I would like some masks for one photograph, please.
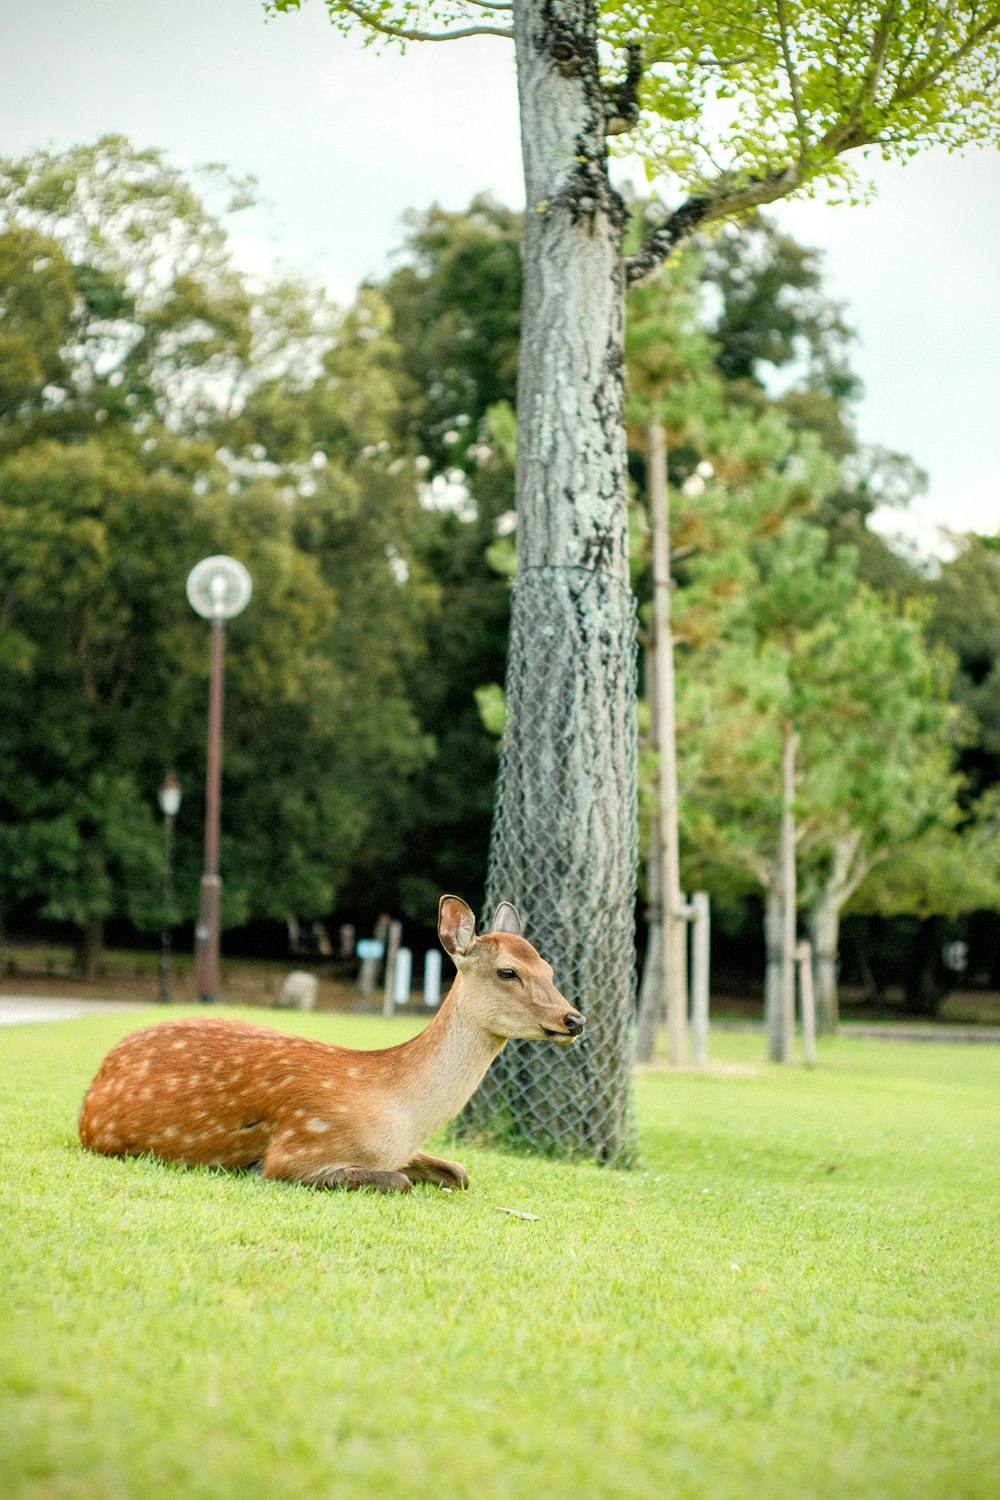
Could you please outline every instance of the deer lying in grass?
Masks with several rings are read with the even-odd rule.
[[[369,1188],[406,1192],[414,1182],[430,1181],[449,1188],[469,1186],[461,1164],[432,1157],[418,1150],[424,1139],[462,1109],[509,1038],[570,1042],[584,1029],[585,1019],[554,987],[551,968],[522,936],[519,915],[509,903],[500,904],[490,933],[477,936],[473,912],[460,898],[445,895],[439,904],[439,940],[456,965],[458,976],[436,1016],[420,1034],[401,1045],[377,1051],[354,1051],[232,1020],[203,1017],[166,1022],[129,1035],[108,1053],[86,1096],[80,1118],[80,1139],[86,1148],[111,1156],[152,1155],[183,1164],[260,1171],[264,1176],[324,1188]]]

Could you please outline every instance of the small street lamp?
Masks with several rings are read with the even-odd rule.
[[[169,772],[159,790],[158,799],[164,818],[163,908],[163,920],[159,974],[159,1001],[167,1004],[170,1000],[171,927],[170,922],[173,899],[173,843],[174,821],[179,809],[182,797],[181,787],[173,773]]]
[[[204,559],[190,571],[186,586],[187,597],[195,612],[212,622],[206,786],[205,859],[201,888],[200,909],[195,935],[196,983],[201,1003],[213,1003],[219,992],[219,925],[221,886],[219,859],[221,792],[224,622],[242,612],[251,597],[252,580],[245,566],[229,556],[219,555]]]

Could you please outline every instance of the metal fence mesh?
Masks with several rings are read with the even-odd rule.
[[[526,936],[553,966],[558,987],[589,1019],[585,1036],[571,1047],[510,1041],[457,1123],[458,1133],[487,1142],[627,1167],[636,1157],[632,1083],[634,994],[634,896],[637,853],[636,782],[635,602],[627,588],[607,573],[576,567],[524,568],[515,583],[506,685],[507,731],[502,752],[489,863],[487,902],[490,914],[499,900],[511,900],[522,914]]]

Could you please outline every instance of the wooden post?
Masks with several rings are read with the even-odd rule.
[[[429,1008],[435,1008],[440,1004],[441,996],[441,985],[442,957],[439,949],[432,948],[426,952],[424,963],[423,1000],[424,1005]]]
[[[410,1000],[412,977],[412,950],[404,946],[400,946],[397,951],[395,959],[392,990],[394,1006],[408,1005]]]
[[[396,960],[402,933],[402,925],[397,919],[389,922],[386,949],[386,959],[384,980],[383,1013],[384,1018],[391,1018],[394,1014],[394,983]]]
[[[812,963],[812,948],[810,942],[804,941],[797,945],[796,954],[799,970],[799,991],[803,1046],[803,1058],[807,1067],[815,1066],[816,1056],[816,1018]]]
[[[667,1023],[668,1063],[679,1067],[684,1061],[687,1024],[686,963],[686,921],[680,910],[684,901],[680,890],[675,695],[670,596],[671,591],[669,502],[665,429],[661,422],[652,421],[647,428],[648,483],[653,550],[653,600],[656,682],[656,739],[659,750],[658,796],[659,800],[659,843],[662,854],[662,968]]]
[[[702,1068],[708,1063],[708,1048],[710,980],[710,902],[706,892],[694,892],[691,903],[693,912],[692,929],[691,1001],[692,1017],[692,1059],[695,1067]]]

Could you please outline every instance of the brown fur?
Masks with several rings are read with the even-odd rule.
[[[469,1181],[461,1165],[428,1156],[418,1149],[425,1138],[462,1108],[509,1036],[571,1040],[584,1021],[552,984],[552,970],[523,938],[499,932],[476,938],[469,909],[456,897],[442,898],[441,936],[459,971],[456,980],[436,1017],[421,1034],[400,1046],[376,1051],[355,1051],[237,1021],[206,1017],[166,1022],[131,1034],[108,1053],[84,1100],[79,1126],[83,1146],[111,1157],[150,1154],[185,1165],[260,1170],[264,1176],[324,1187],[369,1187],[384,1191],[405,1191],[417,1180],[464,1188]],[[516,972],[516,980],[499,978],[497,970]]]

